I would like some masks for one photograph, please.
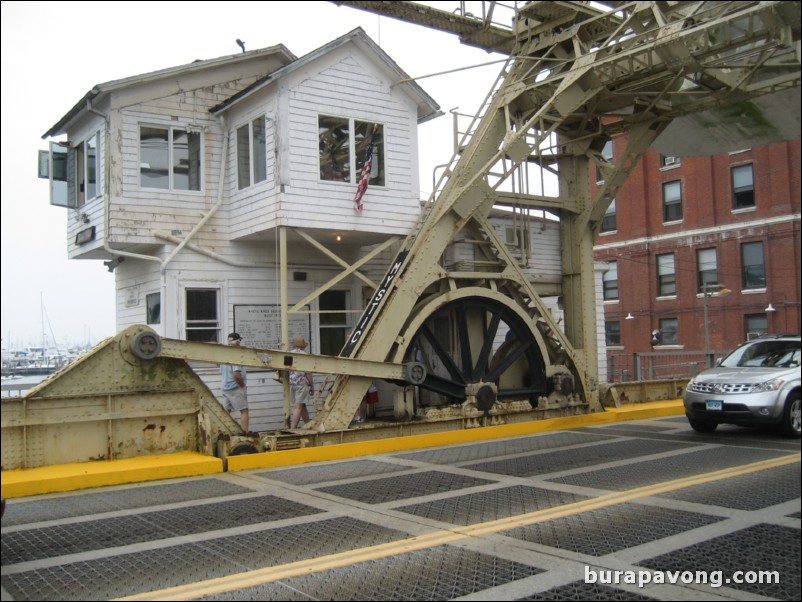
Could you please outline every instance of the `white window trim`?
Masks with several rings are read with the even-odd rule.
[[[186,331],[187,321],[186,293],[187,289],[215,289],[218,293],[217,297],[218,327],[220,335],[218,342],[223,342],[223,338],[224,334],[231,331],[229,323],[229,316],[226,289],[226,285],[221,281],[186,281],[178,283],[177,291],[178,295],[178,338],[182,340],[188,340]],[[162,308],[162,321],[164,321],[164,305]]]
[[[205,194],[206,169],[205,164],[205,127],[191,124],[163,123],[156,121],[142,121],[137,123],[136,128],[137,143],[136,141],[137,155],[136,180],[138,190],[155,191],[166,193],[201,195]],[[141,151],[141,127],[150,127],[168,130],[168,189],[142,186],[141,173],[142,160]],[[199,190],[176,189],[173,185],[173,145],[172,130],[182,129],[190,133],[197,133],[200,137],[200,151],[199,155],[200,165],[200,183]]]

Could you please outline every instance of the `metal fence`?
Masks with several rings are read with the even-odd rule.
[[[715,358],[722,357],[727,352],[715,351],[707,354],[702,351],[669,351],[625,354],[608,353],[608,383],[646,381],[667,379],[692,378],[702,371],[714,365]]]

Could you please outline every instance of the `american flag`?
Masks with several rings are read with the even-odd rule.
[[[367,189],[371,171],[377,127],[375,124],[371,136],[371,140],[366,153],[366,158],[361,171],[354,202],[356,213],[361,214],[363,208],[362,199]]]

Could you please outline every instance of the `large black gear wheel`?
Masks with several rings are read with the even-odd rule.
[[[539,397],[547,394],[545,363],[532,328],[521,316],[503,304],[493,299],[472,296],[449,302],[433,313],[417,331],[405,353],[405,361],[422,361],[428,373],[419,387],[428,392],[420,396],[420,406],[462,403],[468,398],[467,388],[478,386],[483,393],[477,400],[484,408],[490,404],[487,391],[491,382],[496,386],[496,399],[501,401],[528,400],[533,408],[537,406]]]

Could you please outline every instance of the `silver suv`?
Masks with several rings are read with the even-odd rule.
[[[800,411],[800,335],[767,335],[742,344],[720,361],[716,367],[704,371],[690,381],[684,393],[684,403],[686,415],[692,428],[700,432],[713,432],[719,424],[725,423],[749,426],[764,424],[776,424],[785,436],[799,438],[801,430]]]

